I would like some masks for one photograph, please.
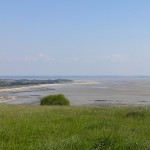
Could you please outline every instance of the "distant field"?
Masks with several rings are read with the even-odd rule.
[[[63,107],[31,106],[22,106],[4,105],[0,105],[0,150],[66,150],[112,150],[116,149],[121,150],[142,150],[150,150],[150,107]]]

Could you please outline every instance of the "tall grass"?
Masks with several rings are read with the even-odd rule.
[[[134,107],[79,107],[64,107],[54,106],[56,107],[48,106],[20,106],[0,105],[0,150],[66,150],[116,150],[150,150],[150,111],[149,107],[140,107],[142,108]]]

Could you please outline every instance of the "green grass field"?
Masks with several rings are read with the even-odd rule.
[[[0,150],[102,150],[116,150],[114,149],[123,150],[150,150],[150,107],[84,107],[75,107],[53,106],[22,106],[0,105]]]

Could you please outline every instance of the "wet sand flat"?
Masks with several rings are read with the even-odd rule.
[[[0,103],[15,104],[35,105],[39,105],[40,103],[40,98],[47,95],[52,94],[64,94],[70,101],[72,106],[73,105],[77,105],[98,106],[107,106],[111,105],[114,106],[135,105],[150,105],[150,79],[97,79],[99,80],[81,81],[83,80],[77,81],[74,82],[76,83],[62,84],[55,84],[47,85],[33,86],[21,88],[9,89],[0,90]]]

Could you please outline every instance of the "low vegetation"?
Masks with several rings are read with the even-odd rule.
[[[41,101],[41,105],[70,105],[70,103],[68,99],[62,94],[57,94],[59,95],[50,95],[42,98]]]
[[[0,105],[0,149],[3,150],[64,150],[150,150],[150,111],[149,107],[94,107],[78,107],[42,106],[20,106],[4,105]]]

